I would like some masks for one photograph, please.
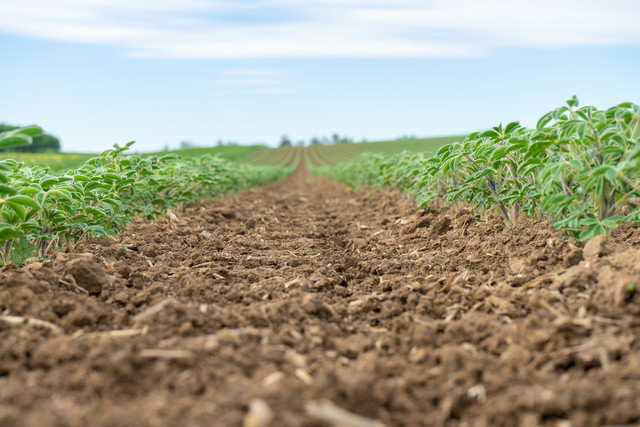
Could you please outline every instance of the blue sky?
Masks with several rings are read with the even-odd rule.
[[[485,0],[307,0],[234,0],[0,0],[0,122],[12,124],[39,124],[61,139],[64,151],[97,152],[134,139],[138,151],[159,150],[166,146],[177,147],[184,139],[198,145],[214,145],[218,139],[246,144],[259,142],[276,145],[284,133],[295,141],[337,133],[359,140],[381,140],[407,135],[430,136],[459,134],[517,120],[530,127],[543,114],[576,94],[582,103],[605,108],[624,101],[640,102],[640,24],[640,2],[633,0]]]

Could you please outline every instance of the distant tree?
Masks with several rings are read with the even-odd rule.
[[[215,145],[220,146],[224,146],[224,141],[222,139],[218,139],[217,142],[217,144]]]
[[[33,137],[33,144],[34,152],[60,152],[60,141],[55,137],[49,134],[44,133],[44,134]]]
[[[194,146],[193,142],[186,140],[184,140],[180,142],[180,149],[184,149],[193,148]]]
[[[338,143],[341,141],[339,134],[335,133],[331,136],[331,140],[333,144],[337,144]]]
[[[296,146],[303,147],[305,146],[305,142],[304,140],[300,140],[296,142]]]
[[[292,143],[288,136],[284,135],[282,135],[281,140],[279,146],[282,147],[291,147],[292,145]]]
[[[310,141],[310,145],[318,145],[322,144],[322,142],[319,138],[315,137],[312,137]]]

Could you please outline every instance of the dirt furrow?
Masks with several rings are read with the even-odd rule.
[[[124,234],[108,239],[94,239],[51,261],[32,260],[26,268],[4,267],[0,275],[0,425],[77,426],[332,425],[331,416],[356,417],[365,425],[411,426],[430,425],[595,425],[640,423],[640,297],[635,290],[640,274],[637,228],[626,225],[610,243],[595,239],[585,247],[562,239],[546,225],[526,221],[511,231],[497,217],[479,223],[465,207],[417,210],[414,204],[384,190],[351,192],[343,185],[310,177],[302,165],[291,179],[226,197],[153,222],[135,221]]]

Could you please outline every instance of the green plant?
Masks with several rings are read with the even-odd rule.
[[[39,126],[31,125],[33,126],[28,126],[0,132],[0,149],[23,145],[32,143],[33,137],[42,134],[43,130]]]
[[[578,107],[578,100],[574,96],[567,104],[544,115],[535,129],[526,129],[517,122],[497,126],[485,131],[472,133],[461,141],[443,146],[433,155],[401,153],[389,158],[378,155],[365,155],[353,162],[319,170],[319,174],[345,181],[350,185],[390,186],[415,197],[421,208],[438,197],[453,203],[468,202],[480,215],[496,209],[509,227],[515,225],[521,215],[550,220],[554,226],[581,240],[607,233],[622,221],[640,221],[640,210],[634,202],[640,195],[640,106],[630,103],[623,103],[605,110],[599,110],[594,107]],[[623,216],[624,206],[629,207],[629,212]]]
[[[47,167],[26,167],[24,163],[11,160],[0,161],[0,260],[3,264],[11,260],[21,263],[31,255],[46,256],[56,251],[65,250],[87,237],[112,235],[123,229],[135,215],[150,219],[156,218],[188,203],[218,196],[223,193],[263,184],[286,176],[291,170],[269,167],[254,167],[236,164],[218,157],[207,155],[195,158],[183,158],[175,154],[159,156],[124,155],[134,142],[121,146],[117,146],[89,160],[81,167],[59,176],[50,175]]]

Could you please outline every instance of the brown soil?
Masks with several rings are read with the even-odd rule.
[[[137,221],[115,238],[91,240],[52,261],[34,260],[22,270],[7,265],[0,274],[0,426],[305,426],[608,425],[640,423],[640,262],[638,228],[626,225],[608,242],[597,238],[583,248],[564,240],[542,223],[525,222],[511,231],[497,217],[481,224],[467,208],[418,209],[385,190],[349,192],[344,185],[308,177],[303,163],[292,179],[189,208],[175,217],[149,222]]]

